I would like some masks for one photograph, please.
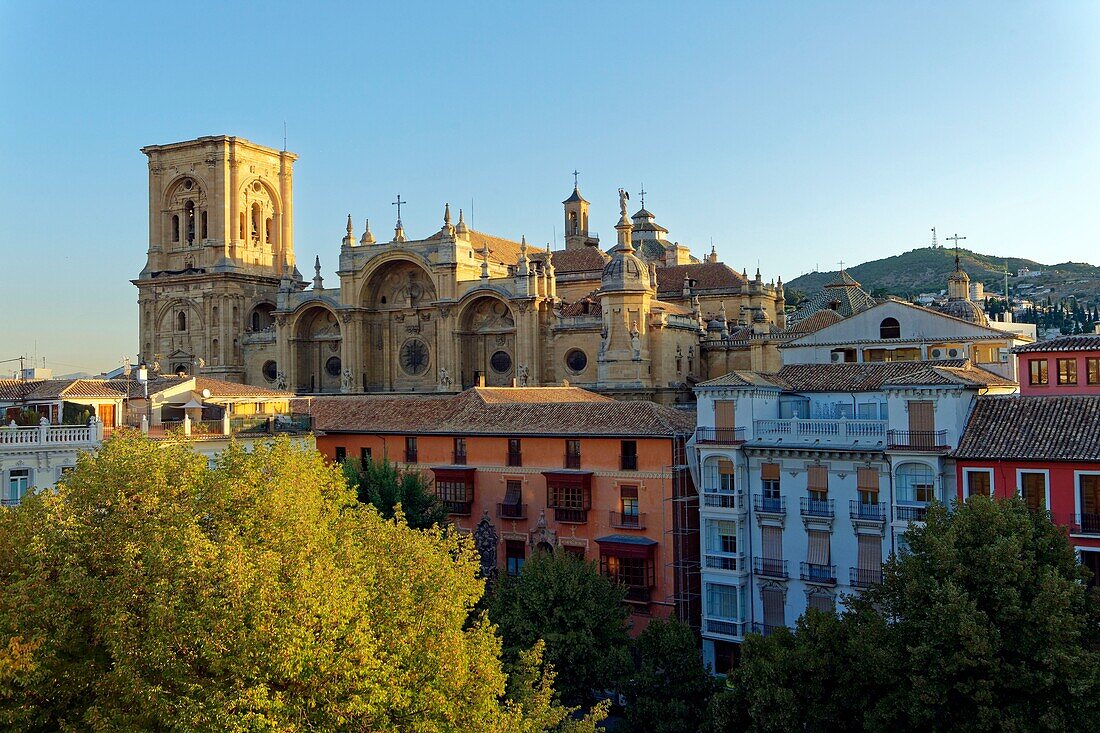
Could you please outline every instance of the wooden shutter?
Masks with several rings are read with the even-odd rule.
[[[935,445],[934,433],[935,429],[934,403],[930,401],[907,401],[910,438],[909,446],[918,447],[931,447]]]
[[[857,565],[860,570],[865,570],[880,571],[882,566],[882,538],[877,535],[858,535],[858,546]]]
[[[878,493],[880,477],[878,470],[874,468],[859,468],[857,471],[857,490]]]
[[[1080,475],[1081,507],[1082,514],[1092,514],[1090,515],[1100,514],[1100,476],[1096,475]]]
[[[735,427],[735,401],[731,400],[719,400],[715,402],[715,427],[719,429],[730,429]]]
[[[762,590],[762,599],[764,620],[765,626],[776,627],[785,625],[784,600],[783,592],[773,588],[766,588]]]
[[[823,465],[815,465],[808,468],[808,491],[828,492],[828,467]]]
[[[761,480],[780,480],[780,465],[777,463],[766,463],[761,465]]]
[[[764,526],[761,530],[763,558],[771,560],[782,560],[783,556],[782,537],[783,532],[780,527]]]
[[[984,471],[970,471],[966,472],[967,480],[968,496],[980,495],[987,496],[991,496],[990,474]]]
[[[1045,500],[1046,478],[1045,474],[1037,473],[1023,473],[1021,476],[1021,489],[1027,505],[1030,510],[1040,510],[1045,508]]]
[[[807,531],[808,544],[807,555],[807,562],[816,565],[830,565],[830,532],[818,531]]]
[[[638,488],[636,485],[620,486],[621,499],[638,499]]]
[[[823,593],[815,593],[808,596],[809,608],[818,610],[825,613],[831,613],[834,609],[832,597]]]
[[[734,474],[734,465],[731,460],[724,458],[718,458],[718,470],[720,475],[730,475]]]

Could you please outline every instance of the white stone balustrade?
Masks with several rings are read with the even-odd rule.
[[[753,435],[749,442],[767,443],[802,444],[874,445],[879,444],[885,445],[888,421],[884,420],[868,420],[850,419],[841,417],[828,419],[804,419],[798,418],[759,420],[754,421]]]

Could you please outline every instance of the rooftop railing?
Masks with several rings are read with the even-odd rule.
[[[856,443],[867,444],[885,443],[887,435],[887,420],[864,420],[842,418],[808,419],[797,418],[758,420],[754,421],[754,440],[762,442],[777,443],[825,443],[848,444]]]

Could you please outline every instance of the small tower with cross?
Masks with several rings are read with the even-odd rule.
[[[570,197],[563,201],[565,220],[565,241],[567,250],[582,248],[589,244],[598,244],[598,240],[590,241],[588,229],[589,202],[582,197],[579,191],[579,171],[574,170],[573,174],[574,178],[574,188]]]

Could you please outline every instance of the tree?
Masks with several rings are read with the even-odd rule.
[[[658,620],[650,622],[637,639],[635,647],[641,663],[627,686],[629,703],[625,716],[628,732],[633,733],[697,733],[704,723],[707,703],[716,690],[716,682],[703,664],[694,633],[690,627],[676,620]]]
[[[395,463],[386,460],[361,462],[357,459],[349,459],[343,463],[344,474],[361,502],[374,506],[384,519],[392,519],[396,513],[396,508],[399,504],[406,523],[412,528],[421,529],[444,524],[448,514],[446,506],[442,504],[431,489],[429,482],[417,471],[399,472]]]
[[[523,718],[526,710],[543,722],[563,715],[550,686],[553,672],[528,659],[528,689],[507,702],[498,640],[484,615],[469,622],[469,612],[482,593],[475,550],[467,539],[435,529],[411,531],[400,518],[387,522],[372,508],[358,503],[341,475],[317,453],[280,440],[250,453],[232,446],[212,466],[185,445],[157,444],[129,430],[107,441],[97,455],[84,455],[57,490],[29,495],[19,507],[0,511],[0,728],[5,730],[172,731],[538,731]]]
[[[519,575],[501,580],[489,601],[489,616],[500,629],[506,663],[515,665],[522,652],[543,640],[546,658],[558,672],[557,684],[563,700],[569,704],[581,704],[589,700],[591,691],[616,687],[629,667],[627,624],[628,612],[624,604],[625,588],[600,574],[594,565],[559,550],[553,553],[537,552],[527,560]]]
[[[715,730],[769,731],[790,729],[900,731],[944,730],[1091,731],[1100,717],[1100,603],[1084,584],[1085,571],[1078,563],[1063,531],[1045,513],[1029,511],[1020,499],[996,500],[976,496],[950,512],[941,506],[931,508],[925,526],[912,526],[905,535],[910,549],[887,565],[883,584],[851,602],[839,619],[811,611],[794,631],[746,641],[741,664],[731,679],[731,690],[714,700]]]

